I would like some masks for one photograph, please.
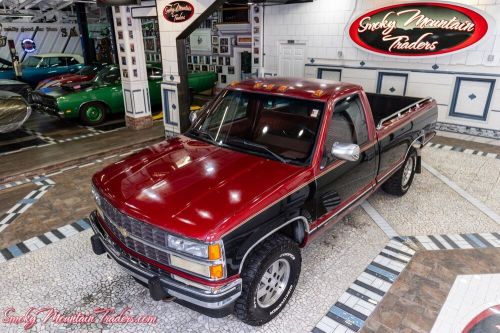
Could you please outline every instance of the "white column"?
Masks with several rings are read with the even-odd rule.
[[[176,41],[178,36],[182,32],[214,2],[214,0],[194,0],[186,1],[156,0],[159,25],[163,72],[163,81],[161,86],[162,92],[162,101],[164,116],[165,134],[167,137],[176,135],[181,133],[178,92],[178,84],[180,83]],[[165,7],[174,5],[179,2],[187,2],[194,7],[194,13],[187,21],[174,23],[167,20],[164,16]]]
[[[141,20],[132,18],[130,7],[122,6],[118,7],[113,7],[113,16],[118,54],[120,66],[125,112],[126,126],[136,129],[140,129],[152,127],[152,123],[150,97],[147,74]]]

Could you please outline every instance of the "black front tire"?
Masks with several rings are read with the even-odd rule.
[[[398,171],[389,178],[382,186],[382,188],[386,193],[397,196],[402,196],[407,193],[413,181],[416,172],[417,160],[417,154],[416,150],[412,148],[409,153],[405,161]]]
[[[241,277],[243,281],[242,293],[235,303],[234,312],[237,318],[250,325],[255,326],[259,326],[268,322],[278,315],[289,300],[295,288],[300,274],[301,266],[301,253],[296,243],[284,235],[277,234],[272,236],[261,244],[259,244],[257,250],[251,254],[242,271]],[[271,304],[265,307],[261,307],[261,302],[257,297],[257,292],[263,280],[263,276],[273,263],[280,262],[284,263],[286,260],[289,270],[288,280],[285,287],[280,292],[280,296]]]

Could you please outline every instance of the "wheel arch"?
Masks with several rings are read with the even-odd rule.
[[[90,101],[86,101],[80,104],[79,108],[78,106],[78,110],[79,114],[81,112],[83,107],[89,104],[93,104],[97,103],[98,104],[102,104],[105,108],[105,112],[108,113],[109,113],[110,107],[107,103],[102,100],[92,100]]]
[[[238,272],[240,275],[245,263],[245,261],[256,248],[257,246],[270,237],[275,234],[283,234],[293,240],[299,244],[302,244],[305,238],[306,233],[308,233],[309,229],[309,224],[307,218],[303,216],[297,216],[276,227],[263,233],[245,252],[239,264]]]

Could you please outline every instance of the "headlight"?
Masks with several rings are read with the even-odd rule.
[[[206,244],[192,241],[171,235],[168,235],[167,243],[169,247],[180,252],[187,253],[196,257],[211,260],[216,260],[221,259],[222,254],[221,247],[219,243],[211,244]]]

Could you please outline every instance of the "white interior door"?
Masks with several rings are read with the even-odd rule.
[[[286,77],[304,77],[305,55],[305,44],[292,44],[284,43],[279,45],[279,55],[278,59],[279,65],[278,75]]]

